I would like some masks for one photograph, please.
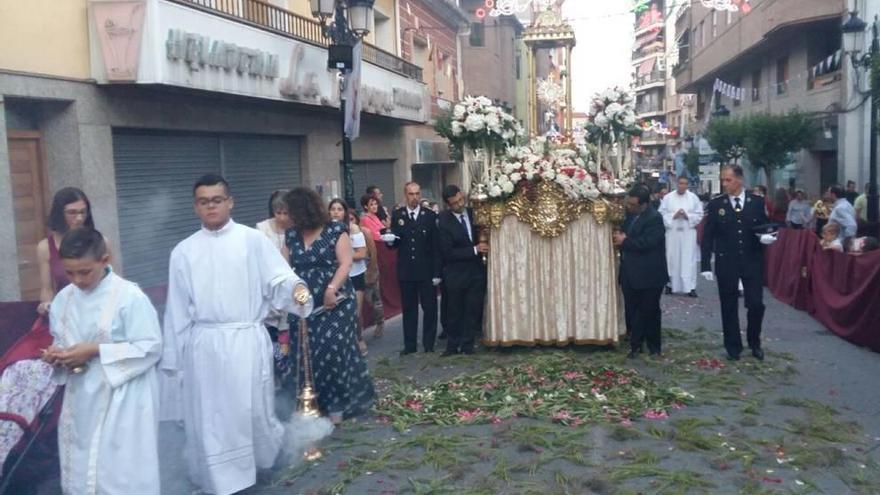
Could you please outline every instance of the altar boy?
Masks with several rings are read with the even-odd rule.
[[[116,275],[108,265],[109,255],[103,236],[97,230],[82,228],[69,231],[63,238],[59,252],[70,284],[58,293],[51,305],[51,332],[55,342],[43,354],[44,361],[55,366],[55,379],[66,386],[58,431],[62,490],[65,494],[101,493],[135,495],[160,494],[157,442],[158,424],[158,389],[155,366],[161,354],[162,340],[157,315],[149,300],[137,285]]]

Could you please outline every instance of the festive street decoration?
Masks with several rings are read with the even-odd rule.
[[[741,10],[744,14],[748,14],[751,10],[750,0],[700,0],[702,5],[707,8],[723,11],[737,12]]]

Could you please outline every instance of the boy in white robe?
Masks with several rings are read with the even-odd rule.
[[[182,373],[183,422],[186,435],[185,455],[191,480],[205,493],[223,495],[237,492],[255,484],[257,469],[271,469],[280,450],[284,431],[274,412],[274,378],[271,340],[262,323],[272,308],[302,315],[311,313],[312,303],[306,284],[296,276],[275,246],[259,231],[231,221],[233,202],[227,182],[219,175],[206,175],[198,180],[193,189],[195,210],[202,222],[203,228],[179,243],[171,253],[164,330],[167,343],[160,367],[173,373]]]
[[[93,229],[82,228],[69,231],[64,237],[59,250],[70,284],[55,296],[50,311],[53,345],[44,351],[43,360],[55,366],[55,377],[65,388],[58,431],[62,489],[65,494],[106,494],[151,495],[160,493],[160,484],[157,440],[158,430],[158,389],[155,366],[161,355],[162,337],[156,312],[148,298],[136,285],[114,274],[108,265],[109,255],[103,236]]]

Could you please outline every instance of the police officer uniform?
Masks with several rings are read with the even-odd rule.
[[[437,320],[437,295],[433,279],[440,279],[441,265],[437,224],[437,215],[431,210],[419,207],[412,210],[405,206],[392,212],[391,232],[399,238],[390,246],[398,249],[397,270],[403,315],[404,347],[403,353],[416,352],[418,331],[418,309],[420,304],[423,312],[423,347],[426,352],[433,352],[436,340]]]
[[[725,348],[730,359],[738,359],[743,349],[738,314],[738,281],[742,281],[747,312],[747,341],[755,358],[764,359],[761,347],[761,330],[765,307],[763,303],[763,248],[755,229],[768,223],[764,199],[744,190],[737,196],[724,194],[711,199],[708,206],[701,247],[702,273],[711,271],[710,259],[713,253],[715,258],[715,271],[720,299]]]

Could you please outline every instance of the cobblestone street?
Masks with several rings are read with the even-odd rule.
[[[879,356],[837,338],[807,316],[764,295],[768,306],[765,330],[766,361],[761,365],[748,355],[734,365],[723,359],[717,296],[714,285],[702,283],[699,299],[664,295],[664,358],[627,361],[623,349],[520,349],[441,359],[438,355],[399,357],[400,321],[395,318],[382,339],[370,341],[370,364],[382,394],[396,393],[409,387],[426,387],[458,376],[469,377],[493,368],[522,365],[550,355],[595,367],[631,368],[663,388],[680,387],[695,397],[683,408],[670,410],[667,418],[632,418],[631,426],[602,420],[567,427],[550,418],[520,418],[493,422],[476,419],[473,424],[405,426],[402,430],[377,417],[346,423],[322,444],[324,459],[316,463],[281,468],[247,494],[314,493],[390,494],[399,493],[610,493],[876,493],[880,482],[880,400],[875,381],[880,371]],[[180,429],[167,423],[163,427],[163,494],[190,494],[180,456]]]

